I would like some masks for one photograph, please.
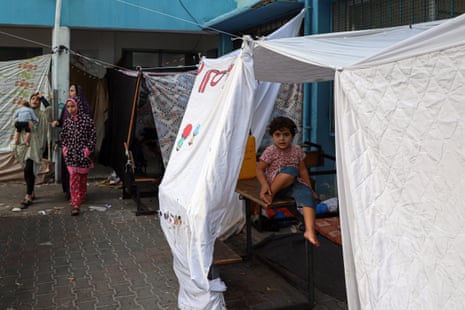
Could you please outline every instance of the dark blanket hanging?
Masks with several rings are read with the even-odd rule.
[[[109,98],[109,117],[105,127],[105,138],[100,155],[100,162],[105,165],[112,167],[121,179],[124,174],[124,168],[127,158],[124,149],[124,143],[127,139],[130,122],[134,93],[137,77],[131,77],[113,69],[108,69],[107,75]]]

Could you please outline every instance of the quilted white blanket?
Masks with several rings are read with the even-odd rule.
[[[336,74],[337,162],[339,194],[341,204],[344,257],[350,309],[465,309],[465,78],[464,45],[381,65],[360,69],[347,69]]]

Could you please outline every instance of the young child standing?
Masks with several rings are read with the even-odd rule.
[[[23,130],[25,131],[25,138],[24,143],[26,146],[30,146],[31,127],[30,122],[37,124],[39,121],[33,110],[27,101],[22,101],[22,107],[16,110],[13,116],[15,120],[15,126],[16,130],[14,138],[15,144],[20,144],[20,135]]]
[[[79,215],[82,202],[86,199],[87,183],[87,176],[91,168],[93,168],[93,163],[91,159],[91,154],[95,151],[96,137],[96,130],[92,118],[85,113],[80,105],[80,99],[77,97],[67,99],[65,108],[69,114],[69,118],[64,121],[61,132],[62,146],[62,151],[67,169],[69,173],[70,192],[72,208],[71,215]]]
[[[299,147],[291,143],[297,131],[297,127],[293,121],[286,117],[275,117],[269,125],[269,133],[271,136],[274,144],[267,147],[261,156],[257,165],[257,178],[261,185],[260,198],[268,204],[271,204],[272,200],[277,194],[294,198],[298,207],[302,207],[304,219],[305,229],[304,237],[316,246],[320,245],[315,232],[315,210],[314,193],[311,187],[309,174],[304,162],[305,152]]]

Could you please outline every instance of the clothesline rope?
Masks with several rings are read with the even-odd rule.
[[[44,47],[52,49],[50,48],[52,47],[46,44],[29,39],[16,35],[2,31],[0,29],[0,34],[2,34],[8,36],[24,41],[38,45]]]
[[[128,70],[129,68],[122,67],[117,65],[106,62],[105,61],[83,55],[73,50],[69,49],[70,54],[84,59],[94,64],[101,66],[105,68],[114,68],[122,70]],[[51,46],[43,43],[19,36],[6,32],[0,30],[0,34],[11,37],[31,43],[53,50]],[[169,70],[170,69],[191,68],[194,66],[190,65],[189,66],[185,66],[163,67],[150,67],[142,68],[143,71],[147,71],[161,69]]]

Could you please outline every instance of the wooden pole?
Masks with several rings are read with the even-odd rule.
[[[138,76],[137,78],[135,91],[133,101],[132,110],[131,115],[129,128],[128,135],[126,142],[128,148],[130,147],[131,143],[132,136],[135,116],[137,103],[139,94],[140,85],[142,76],[142,68],[138,66]]]

